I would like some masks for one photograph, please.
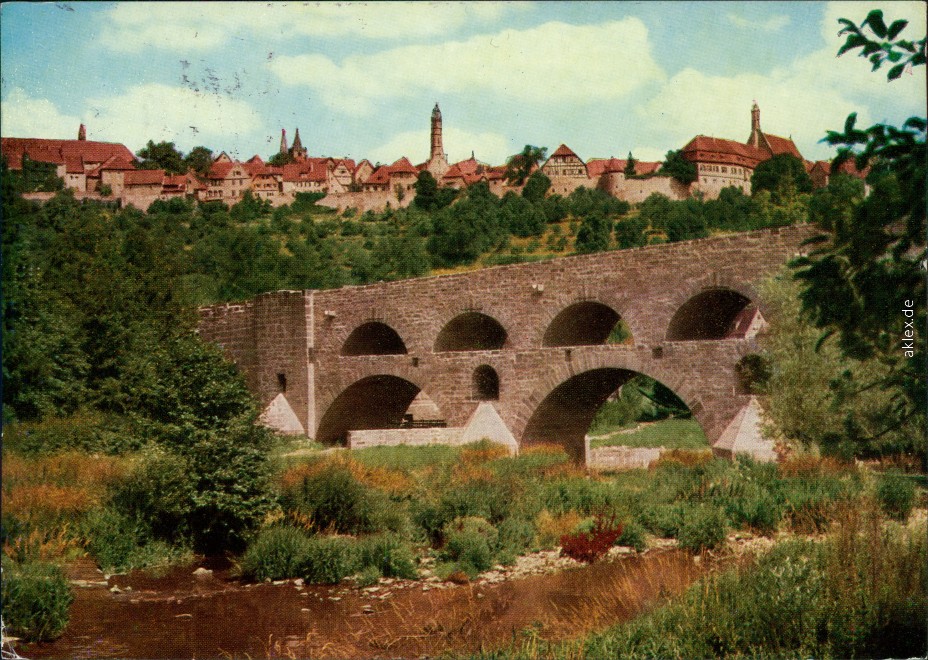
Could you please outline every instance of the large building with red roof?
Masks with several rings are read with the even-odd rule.
[[[699,135],[692,139],[682,150],[684,158],[695,164],[697,171],[697,179],[691,186],[691,191],[699,191],[708,199],[717,198],[723,188],[735,186],[747,194],[751,194],[751,177],[758,164],[780,154],[789,154],[802,161],[802,156],[792,139],[765,133],[760,128],[760,109],[755,101],[751,110],[751,132],[746,144],[732,140]]]

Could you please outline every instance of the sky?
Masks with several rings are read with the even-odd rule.
[[[17,3],[0,4],[0,135],[17,137],[76,138],[79,123],[85,123],[89,140],[120,142],[136,152],[149,140],[173,142],[184,154],[198,144],[243,160],[257,154],[266,159],[278,151],[282,127],[291,141],[296,127],[310,154],[389,163],[404,155],[417,164],[429,157],[429,114],[437,101],[443,113],[444,146],[451,162],[469,157],[499,165],[527,144],[546,147],[549,154],[564,142],[582,158],[611,157],[657,160],[699,134],[746,141],[750,132],[750,107],[757,100],[764,132],[793,138],[804,158],[831,158],[834,149],[820,142],[828,129],[841,130],[848,113],[858,112],[860,126],[880,122],[900,124],[911,115],[925,116],[925,68],[921,67],[892,83],[855,54],[835,57],[840,44],[838,17],[861,22],[871,8],[881,7],[887,20],[910,19],[904,35],[914,40],[926,35],[924,2],[874,2],[639,2],[191,3]]]

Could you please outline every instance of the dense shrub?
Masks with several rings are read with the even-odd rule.
[[[500,556],[506,555],[507,560],[534,548],[536,536],[535,526],[529,521],[518,517],[512,517],[504,520],[498,525],[498,546]]]
[[[644,528],[636,521],[630,521],[622,525],[622,532],[615,542],[616,545],[629,547],[633,548],[636,552],[642,552],[647,549],[647,545]]]
[[[51,640],[60,635],[67,624],[69,607],[73,599],[68,583],[62,571],[57,565],[39,562],[20,564],[7,560],[4,555],[2,566],[2,617],[6,633],[29,640]]]
[[[104,570],[122,572],[129,570],[178,563],[190,559],[191,553],[182,545],[172,545],[152,538],[150,531],[142,522],[124,515],[109,506],[89,511],[82,524],[82,535],[86,540],[86,548]]]
[[[877,485],[877,496],[881,509],[889,516],[897,520],[905,520],[913,508],[915,499],[915,485],[912,479],[898,472],[891,472],[879,477]]]
[[[679,547],[696,552],[717,548],[725,542],[727,529],[724,513],[716,507],[709,505],[687,507],[684,512],[683,522],[678,531],[677,536]]]
[[[416,579],[418,575],[414,553],[409,543],[397,535],[388,533],[373,535],[362,539],[360,543],[360,563],[366,569],[372,567],[376,568],[380,576],[410,579]]]
[[[68,450],[76,450],[92,453],[117,454],[140,449],[144,443],[144,439],[128,418],[92,410],[82,410],[69,417],[48,417],[40,421],[12,423],[4,426],[4,447],[25,455],[48,455]]]
[[[301,484],[284,495],[284,505],[295,509],[311,517],[316,528],[321,531],[329,530],[349,534],[376,531],[379,526],[378,516],[385,506],[382,495],[358,481],[347,466],[342,464],[332,463],[315,473],[304,477]]]
[[[349,575],[358,570],[360,564],[359,549],[356,540],[348,537],[328,536],[317,535],[309,538],[302,564],[302,576],[308,583],[323,584],[336,584]]]
[[[248,548],[241,560],[241,571],[244,576],[259,580],[269,579],[274,580],[301,576],[309,552],[310,540],[302,530],[286,526],[275,526],[262,531]]]
[[[486,520],[479,517],[470,516],[456,519],[447,525],[443,531],[445,542],[443,553],[444,558],[456,562],[462,571],[472,577],[481,571],[489,569],[493,564],[494,556],[498,541],[498,531]]]

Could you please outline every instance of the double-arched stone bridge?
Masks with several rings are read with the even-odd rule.
[[[482,426],[518,447],[535,442],[559,442],[579,457],[585,436],[597,408],[628,379],[639,372],[662,382],[684,400],[712,443],[717,443],[752,401],[739,379],[737,365],[744,356],[756,350],[754,335],[763,325],[764,308],[754,287],[803,250],[803,241],[815,233],[810,226],[794,226],[698,240],[484,269],[465,273],[320,291],[280,291],[260,295],[246,303],[217,305],[201,309],[200,336],[219,343],[243,371],[270,424],[329,443],[341,443],[357,429],[398,429],[406,425],[424,393],[431,401],[429,421],[415,420],[411,426],[444,426],[459,430],[472,425],[479,405]],[[630,330],[631,338],[618,343],[608,341],[619,320]]]

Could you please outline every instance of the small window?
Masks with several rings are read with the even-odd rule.
[[[278,373],[277,375],[278,391],[281,393],[286,393],[287,387],[287,379],[285,373]]]

